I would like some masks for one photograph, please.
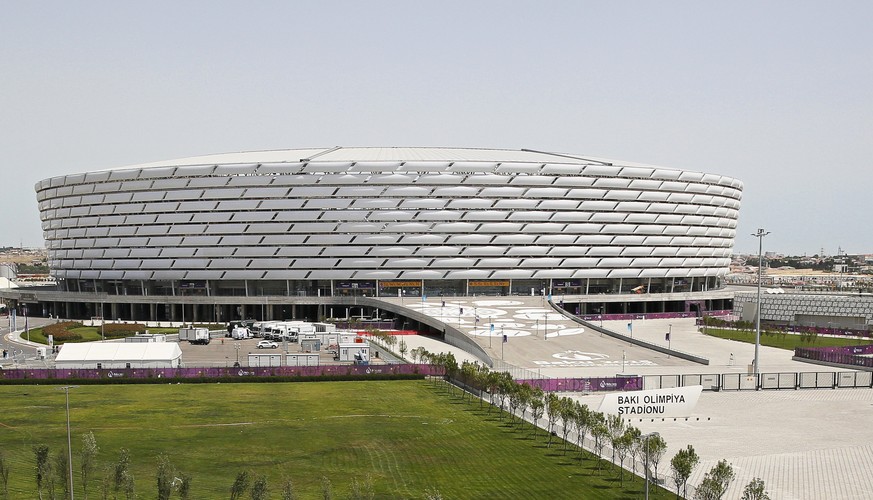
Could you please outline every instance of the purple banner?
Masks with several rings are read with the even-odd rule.
[[[850,366],[873,367],[873,358],[864,356],[865,355],[873,354],[873,345],[864,345],[860,346],[834,347],[802,348],[796,348],[794,357]]]
[[[591,392],[614,391],[634,391],[642,389],[643,380],[642,377],[612,377],[608,378],[564,378],[542,379],[525,379],[515,381],[521,384],[526,384],[532,387],[538,387],[547,392]]]
[[[598,321],[621,320],[625,321],[630,320],[657,319],[691,318],[698,317],[698,313],[692,312],[666,312],[662,313],[656,313],[616,314],[605,314],[601,315],[597,314],[582,315],[578,317],[585,321]],[[722,311],[706,311],[705,316],[726,316],[731,314],[730,310]]]
[[[204,367],[151,369],[8,369],[0,371],[0,379],[12,380],[31,379],[99,379],[128,378],[142,379],[151,378],[207,378],[230,377],[239,378],[280,376],[284,377],[338,375],[366,376],[376,374],[414,374],[442,376],[444,372],[443,367],[424,364],[392,364],[390,365],[332,365],[301,367],[262,367],[256,368]]]

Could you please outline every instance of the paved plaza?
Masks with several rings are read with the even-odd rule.
[[[669,473],[669,460],[680,449],[691,443],[702,460],[689,482],[689,492],[719,460],[726,459],[737,474],[725,498],[740,498],[744,486],[755,477],[762,477],[773,500],[873,499],[873,488],[866,476],[873,467],[873,426],[869,425],[873,409],[873,390],[866,389],[777,390],[703,393],[693,414],[688,419],[630,419],[644,433],[659,432],[669,446],[660,465],[659,474]],[[754,345],[703,336],[697,330],[694,319],[633,320],[633,337],[666,346],[665,333],[671,331],[671,347],[710,359],[709,366],[682,360],[605,335],[580,329],[579,325],[547,309],[540,298],[511,298],[502,299],[447,299],[445,307],[434,301],[415,307],[431,315],[442,313],[445,322],[471,334],[492,357],[552,377],[579,377],[612,376],[618,373],[645,375],[724,373],[744,373],[754,358]],[[844,371],[791,360],[791,351],[761,347],[761,372]],[[443,350],[434,339],[405,336],[410,347],[421,345],[432,351],[451,350],[460,359],[472,359],[451,346]],[[570,396],[597,410],[604,396],[576,394]],[[603,327],[629,335],[627,321],[604,321]],[[475,306],[480,320],[465,315]],[[543,337],[546,313],[548,317],[548,338]],[[502,347],[501,326],[508,340]],[[483,320],[480,308],[491,314]],[[492,334],[491,321],[497,327]]]

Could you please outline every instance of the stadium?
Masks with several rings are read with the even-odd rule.
[[[136,320],[231,320],[249,317],[276,318],[328,316],[325,305],[363,298],[541,295],[560,297],[562,306],[573,314],[688,312],[731,308],[731,295],[722,288],[734,241],[743,183],[730,177],[583,156],[527,150],[337,147],[217,154],[46,178],[35,186],[55,289],[26,288],[2,292],[11,305],[29,304],[30,314],[80,318],[97,316]]]

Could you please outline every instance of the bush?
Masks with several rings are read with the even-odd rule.
[[[77,340],[81,340],[83,336],[70,330],[84,326],[78,322],[69,321],[65,322],[61,322],[45,326],[42,330],[47,339],[51,334],[55,342],[61,342]]]
[[[146,325],[134,323],[133,324],[119,323],[121,324],[113,323],[108,323],[103,325],[103,335],[107,338],[119,338],[128,337],[140,333],[144,333],[146,329]]]

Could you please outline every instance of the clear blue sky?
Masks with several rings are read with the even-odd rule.
[[[738,2],[468,1],[230,2],[0,1],[0,171],[3,175],[1,245],[43,246],[33,184],[52,176],[186,156],[230,151],[335,146],[440,146],[526,148],[584,154],[728,175],[746,183],[735,252],[757,252],[756,227],[766,227],[765,250],[800,254],[835,253],[838,246],[852,253],[873,253],[870,207],[873,172],[873,2],[742,1]]]

